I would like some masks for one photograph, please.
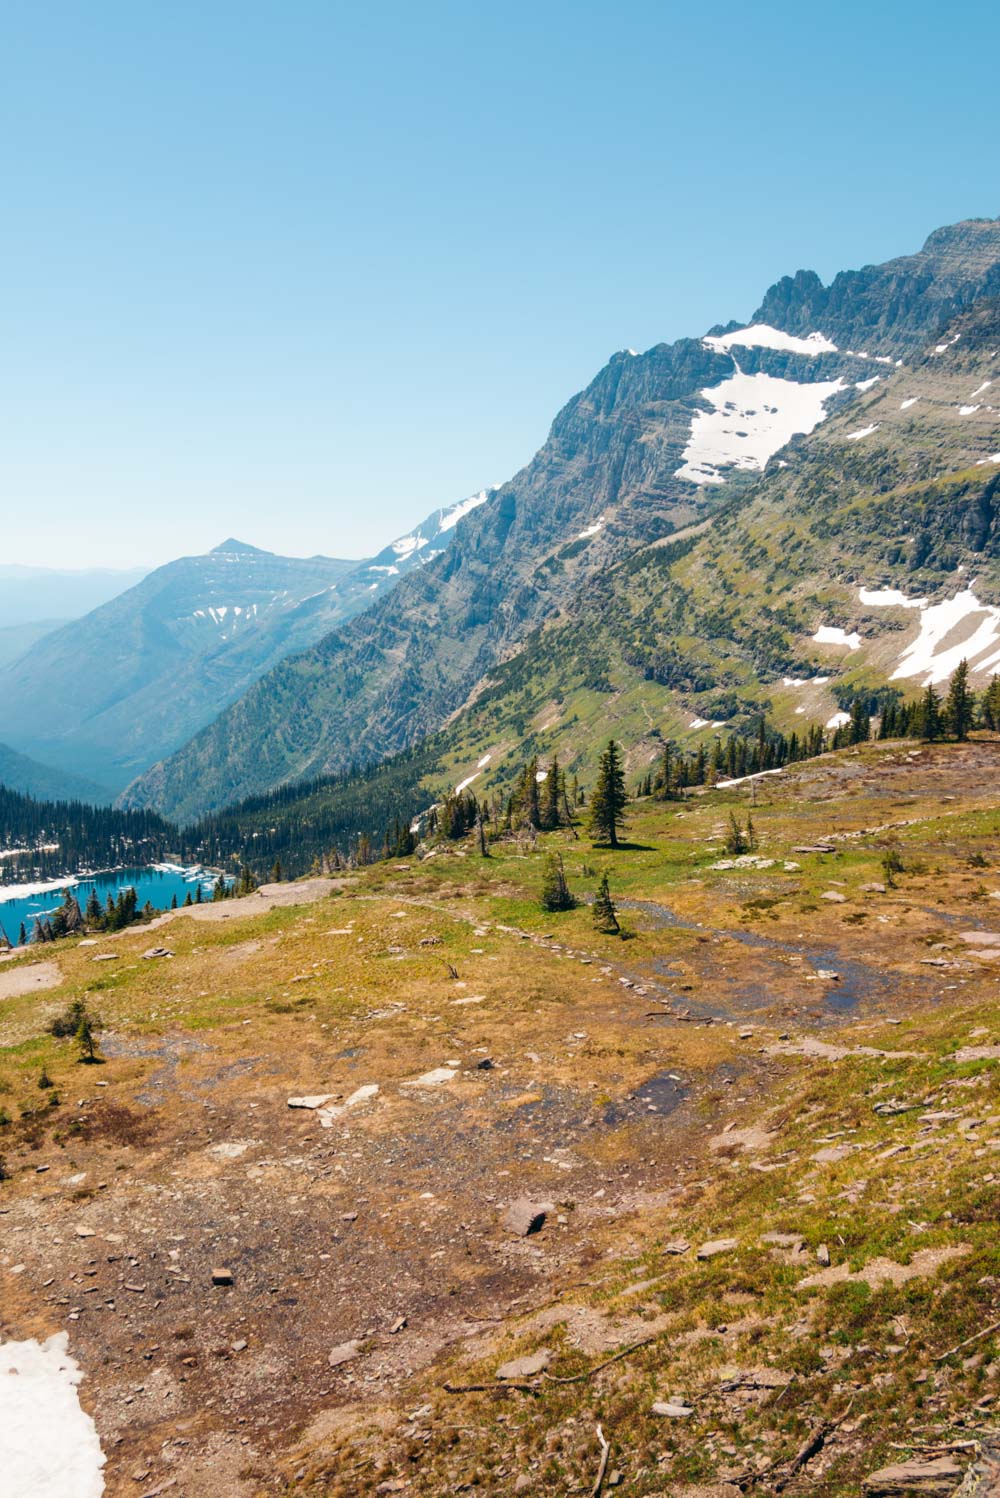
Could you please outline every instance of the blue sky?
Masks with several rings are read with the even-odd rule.
[[[365,555],[433,508],[509,476],[537,450],[557,409],[620,347],[644,348],[752,312],[769,282],[804,265],[822,274],[917,249],[931,228],[963,217],[1000,215],[1000,117],[995,106],[1000,19],[993,4],[788,4],[562,3],[451,4],[149,0],[11,1],[0,9],[0,163],[5,227],[0,245],[0,560],[65,566],[154,564],[235,535],[290,554]]]

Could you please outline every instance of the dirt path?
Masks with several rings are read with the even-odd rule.
[[[62,981],[63,975],[57,963],[53,961],[45,961],[26,966],[18,967],[8,973],[0,974],[0,1000],[18,997],[36,991],[51,989],[58,986]]]

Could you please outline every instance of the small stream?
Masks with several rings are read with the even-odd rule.
[[[714,938],[729,939],[760,952],[797,956],[816,970],[824,969],[838,973],[839,982],[825,981],[817,985],[814,1001],[834,1014],[851,1012],[862,1000],[885,999],[898,992],[901,980],[858,959],[846,956],[841,949],[807,942],[784,942],[755,931],[700,926],[684,920],[668,907],[658,902],[639,900],[622,900],[621,905],[646,916],[655,929],[674,928]],[[769,1001],[770,997],[760,981],[749,979],[744,983],[727,977],[726,984],[732,998],[757,1007]],[[733,1013],[723,1008],[713,1008],[687,994],[673,994],[673,998],[691,1008],[692,1012],[716,1018],[731,1018]],[[676,965],[667,959],[656,959],[653,964],[657,973],[666,978],[677,977]],[[929,987],[933,980],[908,979],[908,984]]]

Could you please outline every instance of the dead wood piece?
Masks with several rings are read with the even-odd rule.
[[[621,1360],[656,1340],[656,1336],[649,1336],[610,1357],[587,1371],[573,1376],[559,1376],[543,1373],[542,1377],[547,1381],[563,1385],[580,1383],[590,1379],[605,1368]]]
[[[598,1470],[594,1485],[591,1491],[591,1498],[600,1498],[609,1461],[610,1453],[610,1444],[605,1437],[601,1425],[597,1423],[596,1430],[598,1438],[601,1445],[601,1456]]]

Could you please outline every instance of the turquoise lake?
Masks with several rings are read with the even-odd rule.
[[[27,893],[20,895],[13,893],[16,886],[6,886],[6,893],[0,896],[0,925],[11,943],[16,944],[22,922],[29,937],[36,919],[51,913],[61,905],[67,888],[71,888],[82,909],[86,906],[91,890],[95,889],[103,907],[109,895],[116,899],[118,892],[130,887],[135,889],[140,909],[148,902],[158,910],[168,910],[175,895],[180,906],[190,892],[193,900],[200,884],[203,899],[210,899],[217,876],[200,866],[159,865],[152,867],[134,867],[83,877],[40,891],[37,886],[25,886]]]

